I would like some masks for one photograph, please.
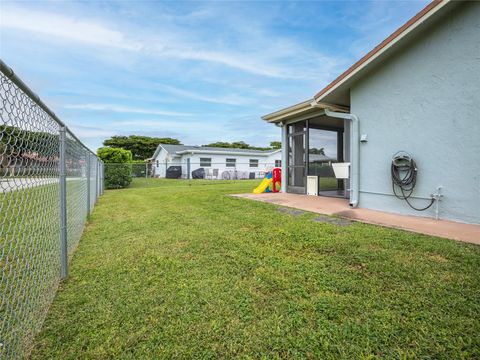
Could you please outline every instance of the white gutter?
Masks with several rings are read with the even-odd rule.
[[[315,101],[311,103],[312,107],[320,107],[324,108],[325,114],[330,117],[351,121],[350,144],[350,192],[350,207],[357,207],[359,202],[359,162],[360,158],[359,153],[360,149],[359,134],[359,120],[357,116],[353,114],[330,111],[324,104],[320,104]]]

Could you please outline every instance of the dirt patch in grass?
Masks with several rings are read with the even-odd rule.
[[[320,215],[312,219],[313,221],[318,222],[324,223],[328,223],[343,227],[352,225],[352,221],[347,219],[342,218],[338,218],[324,215]]]
[[[278,207],[277,210],[279,212],[287,214],[293,216],[299,216],[305,214],[306,212],[302,210],[290,208],[284,207]]]
[[[429,258],[432,260],[443,263],[446,262],[448,262],[448,259],[441,255],[437,254],[434,254],[429,256]]]

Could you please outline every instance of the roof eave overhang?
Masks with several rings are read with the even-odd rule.
[[[152,159],[156,158],[157,157],[161,150],[161,149],[165,149],[160,145],[162,144],[159,144],[156,149],[152,157]]]
[[[308,119],[314,117],[324,115],[324,109],[328,108],[333,111],[344,112],[348,112],[350,108],[328,103],[317,102],[313,98],[304,102],[288,107],[267,115],[263,116],[262,119],[270,123],[281,123],[285,124],[299,121]]]
[[[262,117],[263,120],[273,123],[280,122],[285,118],[290,116],[294,116],[296,114],[300,114],[311,108],[311,103],[314,99],[311,99],[288,107],[274,112],[263,116]]]

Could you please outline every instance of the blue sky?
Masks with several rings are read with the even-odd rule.
[[[133,134],[179,138],[185,144],[204,144],[215,141],[245,141],[258,147],[280,139],[279,129],[262,121],[262,115],[308,99],[422,8],[429,1],[321,1],[311,2],[263,1],[223,2],[61,1],[9,2],[4,0],[0,4],[0,56],[87,145],[95,151],[108,136]]]

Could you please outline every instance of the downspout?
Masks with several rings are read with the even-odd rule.
[[[354,208],[358,206],[359,200],[359,164],[360,158],[359,154],[360,150],[359,133],[359,119],[355,114],[348,113],[335,112],[323,107],[326,115],[330,117],[351,121],[350,148],[350,171],[351,175],[350,190],[350,201],[349,205]],[[310,104],[314,107],[318,107],[322,106],[315,101]]]

